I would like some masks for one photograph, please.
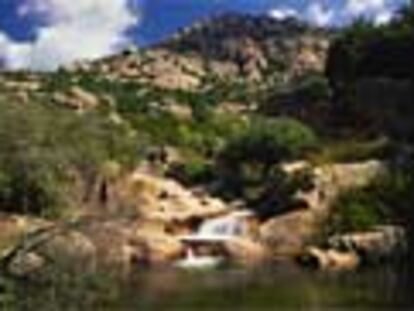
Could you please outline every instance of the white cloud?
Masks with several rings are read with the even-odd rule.
[[[374,22],[375,22],[376,25],[381,25],[389,23],[392,19],[393,18],[393,14],[391,11],[387,10],[382,10],[384,11],[379,12],[375,18]]]
[[[347,13],[348,14],[354,16],[369,12],[376,11],[376,12],[385,10],[386,5],[386,0],[348,0],[345,9]]]
[[[335,15],[334,11],[325,7],[319,2],[312,2],[314,3],[310,4],[306,11],[306,16],[305,16],[308,21],[321,27],[326,26],[331,23]]]
[[[0,57],[5,59],[6,66],[12,69],[29,68],[40,70],[54,69],[63,64],[69,63],[78,59],[97,58],[114,52],[130,44],[125,32],[138,20],[130,11],[128,7],[128,0],[26,0],[19,8],[19,15],[34,15],[43,21],[47,25],[38,29],[36,39],[32,42],[19,43],[13,42],[4,35],[0,35]]]
[[[299,14],[295,9],[287,8],[278,8],[269,11],[268,14],[271,17],[278,20],[282,20],[291,17],[298,17],[299,15]]]
[[[26,59],[30,51],[30,46],[26,44],[18,44],[14,42],[4,33],[0,32],[0,58],[2,66],[4,66],[10,69],[24,68],[28,64]]]
[[[372,18],[375,24],[379,25],[387,23],[393,18],[393,12],[391,8],[392,2],[391,0],[348,0],[345,6],[343,14],[344,17],[353,18],[360,16],[368,16]]]

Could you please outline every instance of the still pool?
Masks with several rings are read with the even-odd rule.
[[[414,305],[414,293],[411,289],[409,278],[397,273],[395,268],[383,268],[344,274],[332,274],[304,271],[288,265],[251,270],[232,268],[204,271],[163,270],[138,272],[123,278],[110,277],[106,275],[74,277],[70,275],[62,276],[50,283],[35,284],[30,282],[21,282],[13,287],[13,295],[3,302],[4,310],[28,310],[32,311],[65,310],[145,310],[299,310],[330,310],[334,309],[371,310],[384,309],[388,310],[409,309]]]

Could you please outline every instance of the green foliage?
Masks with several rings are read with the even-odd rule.
[[[110,99],[111,103],[117,111],[123,114],[133,114],[148,111],[148,103],[160,101],[163,93],[162,91],[150,86],[139,83],[135,81],[130,81],[110,80],[102,76],[90,73],[72,73],[64,71],[57,71],[59,72],[48,74],[43,76],[43,94],[48,95],[54,92],[67,92],[73,87],[79,87],[95,95],[100,98]]]
[[[3,310],[13,310],[12,308],[16,303],[18,299],[19,298],[15,295],[16,287],[13,281],[7,279],[2,276],[0,276],[0,308]]]
[[[193,186],[191,185],[204,184],[209,183],[215,179],[215,169],[212,164],[205,160],[196,158],[188,160],[184,163],[175,164],[171,167],[167,173],[167,175],[176,179],[183,183],[183,184]]]
[[[36,103],[24,105],[16,103],[11,103],[1,100],[0,105],[0,140],[3,144],[0,153],[0,210],[5,211],[54,215],[64,211],[64,207],[71,205],[79,193],[73,193],[73,183],[80,180],[88,188],[100,173],[102,166],[109,161],[115,161],[125,165],[131,165],[137,156],[137,146],[134,139],[126,128],[115,125],[106,117],[97,113],[78,115],[66,111]]]
[[[412,204],[414,201],[414,160],[411,158],[391,168],[391,171],[381,179],[375,181],[372,187],[373,188],[377,198],[386,206],[391,216],[398,222],[403,224],[412,229],[414,228],[414,212]]]
[[[146,137],[147,141],[155,145],[168,145],[177,147],[186,150],[190,150],[203,155],[214,154],[224,143],[227,139],[236,133],[240,132],[245,126],[245,122],[237,118],[226,116],[212,116],[203,122],[195,120],[181,120],[166,112],[154,112],[154,113],[135,115],[130,117],[130,122],[134,129],[141,134],[141,136]]]
[[[230,165],[235,165],[245,162],[257,162],[262,164],[267,167],[279,162],[293,160],[301,156],[307,151],[315,147],[317,143],[317,139],[313,130],[302,123],[296,120],[288,118],[257,118],[252,121],[247,129],[229,141],[225,148],[222,151],[220,156],[221,160]]]
[[[414,199],[413,189],[414,185],[414,178],[412,162],[398,167],[391,168],[389,172],[377,178],[369,185],[362,188],[352,189],[339,196],[334,205],[333,213],[327,224],[327,233],[347,232],[370,229],[375,226],[395,222],[405,225],[412,228],[414,224],[413,210],[412,203]]]
[[[44,84],[43,85],[43,91],[47,93],[49,93],[59,91],[66,91],[73,85],[75,77],[69,73],[61,70],[53,74],[46,74],[42,76]]]
[[[295,88],[294,92],[296,96],[302,99],[302,102],[305,101],[312,103],[323,101],[327,101],[331,99],[332,93],[329,83],[325,76],[315,73],[311,73],[302,77],[297,81],[295,83]]]
[[[282,161],[288,161],[297,159],[310,149],[315,147],[317,143],[316,136],[310,128],[296,120],[283,118],[275,119],[260,119],[255,120],[243,131],[228,142],[218,156],[218,173],[221,179],[222,192],[231,197],[242,197],[256,206],[262,215],[266,215],[270,212],[277,213],[276,205],[280,209],[289,204],[293,194],[304,185],[305,178],[293,178],[281,170],[279,166]]]
[[[389,139],[382,137],[377,139],[369,141],[347,140],[332,142],[324,144],[316,153],[310,156],[310,160],[316,164],[337,163],[344,163],[370,160],[374,158],[377,159],[386,158],[391,150],[391,145]]]
[[[400,11],[402,12],[390,25],[376,26],[371,23],[364,20],[358,20],[346,30],[340,33],[337,39],[332,44],[327,64],[327,73],[331,83],[337,93],[339,92],[338,96],[349,96],[345,99],[352,100],[352,87],[357,80],[364,77],[389,77],[401,79],[413,79],[413,73],[411,67],[406,65],[411,63],[411,58],[414,53],[414,39],[412,35],[412,30],[414,26],[412,10],[408,9]]]
[[[270,175],[269,175],[257,185],[253,185],[253,188],[247,183],[245,192],[247,194],[246,198],[257,214],[263,218],[273,217],[275,215],[295,209],[302,208],[306,206],[302,201],[295,199],[295,195],[300,191],[308,191],[314,188],[314,177],[311,171],[306,169],[293,173],[286,173],[279,168],[275,167]],[[252,197],[249,192],[249,191],[253,190]]]
[[[338,199],[334,207],[333,215],[329,221],[329,226],[334,233],[342,233],[365,230],[369,230],[378,225],[383,224],[387,221],[388,217],[387,218],[386,208],[380,201],[376,199],[375,194],[365,190],[355,189],[342,194]]]
[[[389,24],[377,25],[362,19],[340,32],[332,43],[328,56],[326,68],[326,73],[334,94],[334,100],[331,113],[333,123],[337,127],[346,127],[354,133],[382,133],[405,141],[410,134],[414,110],[410,104],[412,95],[412,87],[410,87],[414,80],[412,65],[412,55],[414,55],[414,39],[413,32],[414,26],[413,9],[405,8]],[[383,94],[389,94],[389,98],[382,98]],[[382,82],[386,89],[381,89]]]

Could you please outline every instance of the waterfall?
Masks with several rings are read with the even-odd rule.
[[[193,249],[189,248],[186,251],[186,259],[192,261],[196,258],[196,257],[194,253]]]
[[[205,221],[201,226],[197,233],[197,235],[205,237],[233,237],[242,235],[244,231],[244,224],[239,217],[236,217],[232,215],[229,215],[222,217]]]
[[[180,241],[187,243],[187,247],[185,257],[175,263],[175,267],[186,268],[205,268],[214,267],[220,264],[223,260],[223,258],[219,256],[204,255],[200,256],[195,253],[194,249],[196,249],[198,245],[214,245],[243,235],[246,231],[246,224],[245,219],[253,214],[247,211],[239,211],[237,212],[233,212],[227,215],[208,220],[205,220],[196,233],[180,237]]]
[[[247,229],[245,220],[252,215],[250,211],[236,211],[224,216],[219,217],[212,219],[205,220],[198,230],[193,234],[188,235],[180,237],[180,240],[184,242],[214,242],[224,241],[230,239],[244,235]]]
[[[182,259],[175,262],[175,266],[179,268],[189,269],[200,268],[209,268],[218,266],[222,261],[222,258],[214,256],[197,256],[192,248],[188,248],[186,251],[186,256]]]

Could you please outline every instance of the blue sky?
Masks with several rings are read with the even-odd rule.
[[[389,20],[393,12],[408,0],[0,0],[0,60],[2,64],[11,69],[29,68],[38,69],[53,69],[60,65],[79,59],[87,59],[100,57],[113,53],[133,44],[143,46],[166,37],[180,27],[188,25],[196,20],[214,13],[231,11],[240,12],[265,13],[277,18],[293,15],[320,26],[345,24],[361,15],[371,18],[378,23],[383,23]]]

